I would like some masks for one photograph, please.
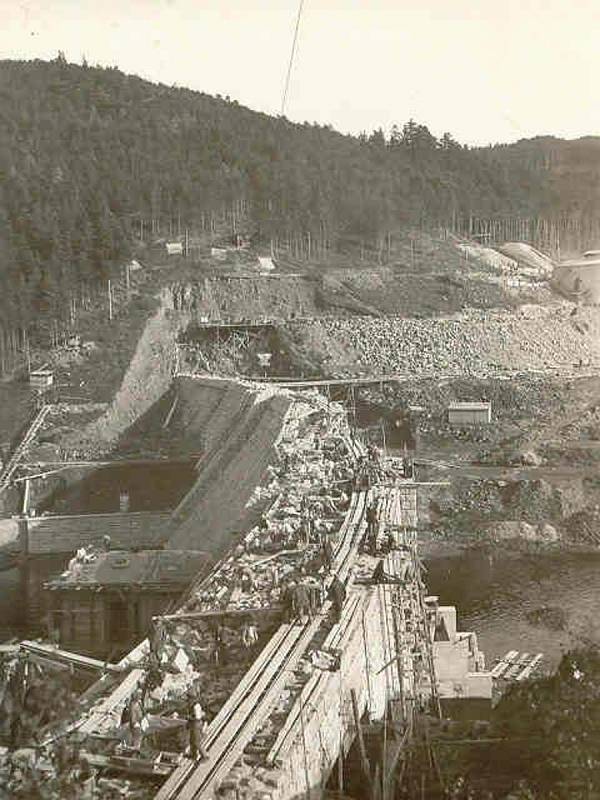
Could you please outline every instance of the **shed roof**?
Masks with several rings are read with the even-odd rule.
[[[484,402],[459,402],[448,404],[448,411],[487,411],[491,409],[491,402],[488,401]]]
[[[134,587],[151,586],[180,586],[189,584],[201,570],[208,568],[213,561],[207,553],[200,551],[160,550],[133,552],[116,550],[107,552],[98,553],[95,559],[88,563],[76,563],[64,573],[48,582],[47,586],[51,589],[62,589],[78,587],[115,586],[123,587],[128,585]]]

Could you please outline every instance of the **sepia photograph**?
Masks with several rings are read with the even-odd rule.
[[[0,800],[600,800],[600,101],[600,1],[588,0],[0,0]]]

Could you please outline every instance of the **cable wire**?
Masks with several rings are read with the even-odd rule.
[[[281,114],[283,117],[288,92],[292,69],[296,48],[301,17],[303,8],[304,0],[300,0],[296,22],[289,63],[286,78],[281,107]]]

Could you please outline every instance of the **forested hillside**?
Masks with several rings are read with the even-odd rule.
[[[178,88],[155,85],[115,70],[71,65],[61,56],[52,62],[0,62],[0,310],[3,338],[22,340],[25,331],[42,315],[66,319],[77,300],[128,258],[140,237],[174,236],[185,230],[210,229],[213,215],[227,209],[243,217],[257,241],[298,240],[308,243],[313,257],[350,241],[373,245],[399,226],[441,224],[456,227],[461,219],[530,216],[557,207],[555,186],[537,160],[508,147],[474,151],[461,146],[447,133],[438,141],[425,127],[410,120],[386,139],[381,131],[359,137],[344,136],[325,126],[293,123],[252,111],[229,100]]]
[[[549,136],[542,136],[508,145],[498,145],[479,151],[512,173],[526,168],[529,183],[522,182],[518,190],[529,194],[535,212],[534,216],[499,220],[493,217],[467,221],[473,232],[480,233],[492,232],[492,237],[524,239],[560,257],[579,254],[583,249],[600,247],[600,137],[589,136],[573,140],[564,140]],[[462,232],[469,232],[463,219]]]

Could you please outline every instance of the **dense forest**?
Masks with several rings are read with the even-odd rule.
[[[424,125],[411,121],[394,128],[386,138],[381,130],[355,137],[339,134],[327,126],[295,123],[249,110],[228,99],[151,83],[116,70],[68,64],[61,53],[53,62],[0,62],[0,312],[0,349],[8,342],[17,348],[36,319],[46,317],[67,319],[79,301],[131,255],[138,241],[181,235],[183,231],[210,231],[225,210],[230,220],[242,219],[257,241],[274,244],[297,242],[299,255],[314,258],[349,241],[374,246],[398,227],[443,225],[458,230],[473,225],[473,219],[531,218],[560,211],[560,189],[547,166],[560,162],[561,142],[555,141],[482,149],[463,148],[449,133],[437,140]]]

